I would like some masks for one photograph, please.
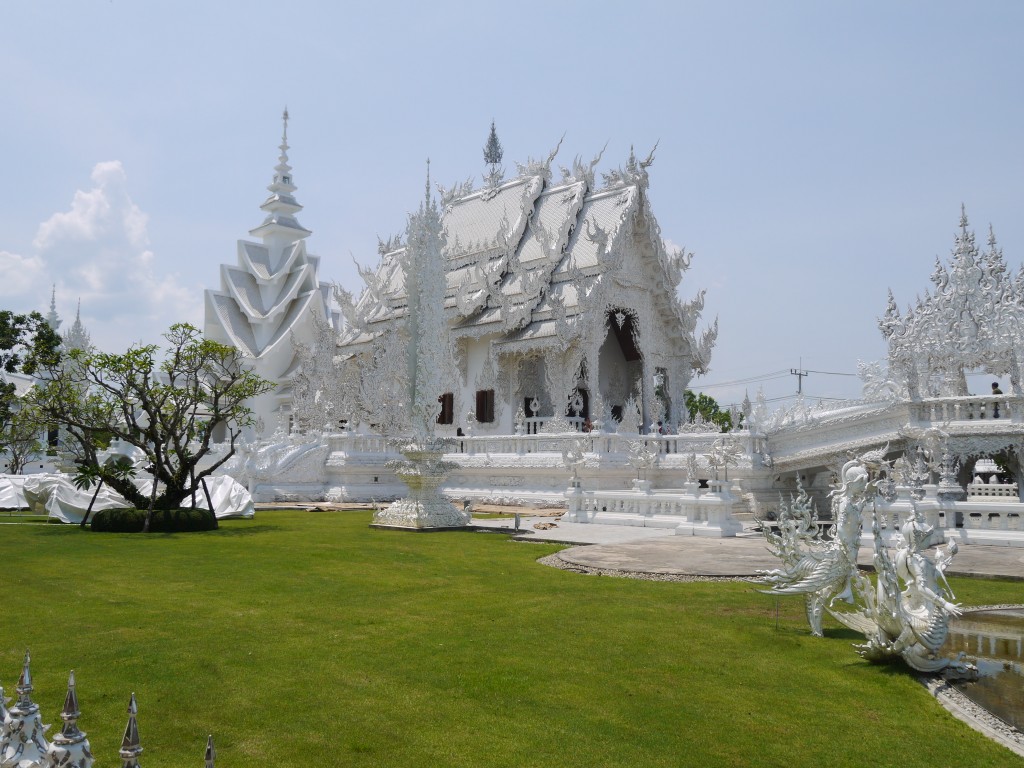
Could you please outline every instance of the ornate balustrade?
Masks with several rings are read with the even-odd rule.
[[[930,398],[910,403],[911,416],[918,424],[930,423],[941,424],[955,422],[1003,419],[1011,423],[1021,423],[1024,419],[1024,398],[1010,395],[986,395],[942,398]]]
[[[648,483],[638,481],[633,491],[586,491],[574,486],[566,493],[567,507],[566,520],[574,522],[629,525],[633,526],[671,528],[678,534],[711,537],[730,537],[742,530],[742,525],[732,514],[736,501],[723,481],[713,481],[710,489],[702,491],[695,483],[690,483],[681,490],[665,490],[651,491]]]
[[[476,435],[456,438],[456,444],[451,452],[470,455],[481,454],[503,454],[560,453],[583,439],[585,452],[599,454],[628,454],[629,447],[639,440],[643,442],[645,448],[655,448],[660,455],[697,453],[698,457],[709,452],[714,441],[721,437],[721,433],[699,433],[695,434],[630,436],[617,433],[594,432],[586,433],[504,435]]]
[[[1024,547],[1024,505],[1017,500],[1016,496],[955,501],[939,498],[936,485],[926,485],[924,499],[911,500],[911,488],[897,488],[898,498],[890,503],[878,502],[878,510],[882,528],[892,533],[899,531],[915,509],[918,517],[935,529],[937,539],[940,534],[946,539],[955,539],[965,544],[972,543]],[[872,535],[869,523],[865,520],[861,541],[870,541]],[[932,544],[941,543],[935,539]]]
[[[1019,495],[1017,483],[988,483],[975,481],[967,486],[967,492],[968,500],[973,501],[981,501],[990,499],[1003,501],[1008,500],[1019,500]]]

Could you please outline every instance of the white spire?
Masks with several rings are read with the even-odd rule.
[[[293,241],[307,237],[312,233],[300,225],[294,215],[303,208],[292,195],[297,189],[293,182],[292,169],[288,161],[287,129],[289,114],[286,107],[282,115],[283,127],[281,144],[279,145],[280,153],[271,184],[267,188],[271,195],[260,207],[268,214],[260,226],[250,231],[252,235],[266,238],[275,235],[283,235],[286,240]]]
[[[57,331],[62,322],[58,316],[56,309],[55,290],[55,284],[53,284],[49,311],[44,319],[55,333]]]
[[[63,345],[66,350],[70,350],[77,349],[85,351],[89,351],[92,347],[91,342],[91,336],[82,323],[80,315],[81,303],[79,299],[74,322],[68,331],[63,335]]]

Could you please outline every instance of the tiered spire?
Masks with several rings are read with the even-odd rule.
[[[63,347],[68,351],[76,349],[86,351],[92,348],[90,335],[81,321],[80,313],[81,307],[81,300],[79,299],[74,323],[71,327],[65,334],[63,338]]]
[[[504,170],[501,166],[503,155],[503,149],[497,135],[494,119],[492,119],[489,136],[483,151],[485,164],[487,164],[489,169],[488,173],[484,178],[489,185],[494,186],[498,184],[504,177]]]
[[[57,313],[56,309],[55,288],[55,284],[53,284],[52,289],[49,310],[45,318],[46,321],[53,331],[56,332],[59,328],[62,322]]]
[[[127,710],[129,717],[123,737],[121,747],[119,752],[124,768],[139,768],[138,756],[144,751],[140,744],[139,733],[136,719],[137,711],[137,704],[134,691],[131,695]]]
[[[267,188],[272,194],[260,207],[268,214],[259,227],[249,231],[255,236],[265,237],[275,234],[286,234],[290,240],[308,237],[311,233],[300,225],[294,215],[303,208],[292,195],[297,189],[293,182],[292,169],[288,161],[287,125],[290,117],[286,107],[282,115],[283,125],[282,141],[279,146],[280,154],[275,168],[272,182]]]

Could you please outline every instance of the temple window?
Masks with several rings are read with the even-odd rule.
[[[476,393],[476,407],[475,411],[476,417],[476,421],[482,423],[490,423],[494,421],[494,389],[478,390]]]
[[[436,419],[438,424],[449,425],[454,424],[454,398],[453,393],[446,393],[437,398],[442,408]]]

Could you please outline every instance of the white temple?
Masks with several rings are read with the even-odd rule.
[[[995,457],[1011,465],[1001,500],[1018,504],[1024,437],[1024,402],[1019,383],[1019,341],[1024,333],[1024,278],[1011,279],[993,240],[981,254],[963,218],[950,267],[936,266],[934,292],[901,317],[892,298],[880,326],[890,345],[889,369],[864,365],[865,399],[836,405],[798,403],[770,414],[762,397],[743,407],[743,426],[725,437],[685,411],[683,394],[693,375],[708,371],[718,323],[698,332],[704,292],[682,302],[677,292],[692,255],[667,252],[646,193],[653,154],[594,178],[599,157],[552,173],[554,156],[520,165],[515,177],[505,181],[491,139],[485,151],[491,169],[477,190],[470,181],[441,193],[445,277],[443,308],[446,330],[417,363],[436,369],[436,433],[457,439],[445,458],[454,464],[443,490],[452,498],[566,507],[572,519],[673,526],[693,532],[702,524],[725,536],[736,529],[733,513],[770,514],[800,482],[825,511],[829,488],[852,451],[885,450],[893,462],[904,453],[901,478],[942,489],[943,504],[968,504],[974,462]],[[265,244],[239,243],[239,267],[223,267],[221,292],[207,292],[208,333],[248,351],[263,375],[282,383],[273,397],[257,405],[266,430],[229,467],[260,500],[387,500],[407,492],[386,464],[398,457],[384,437],[400,433],[410,372],[404,351],[408,342],[407,247],[398,237],[381,244],[379,265],[359,270],[367,286],[357,296],[338,286],[333,295],[344,321],[338,322],[315,260],[305,253],[284,143],[260,234]],[[964,371],[979,369],[1010,378],[1011,394],[967,395]],[[988,506],[983,514],[955,509],[949,519],[995,521],[1008,530],[1020,527],[1018,511]]]
[[[992,236],[982,252],[963,215],[950,262],[935,265],[932,290],[901,314],[892,295],[879,326],[890,347],[888,366],[861,364],[864,399],[826,406],[802,401],[770,413],[762,396],[743,404],[742,425],[727,435],[685,411],[684,393],[693,375],[708,371],[718,323],[700,329],[703,292],[684,302],[678,292],[692,255],[667,251],[647,195],[652,154],[594,178],[599,157],[551,172],[554,156],[520,165],[514,178],[505,180],[495,135],[484,152],[491,169],[478,189],[470,181],[440,193],[439,210],[428,187],[424,210],[438,212],[441,269],[427,291],[406,284],[418,250],[396,237],[380,244],[378,265],[359,269],[366,286],[357,293],[319,281],[319,259],[307,253],[288,157],[287,115],[263,223],[250,232],[261,242],[239,241],[236,264],[221,266],[221,289],[206,291],[206,334],[244,351],[259,374],[278,383],[276,391],[253,404],[260,426],[224,470],[246,485],[257,501],[388,501],[409,493],[394,472],[399,455],[389,438],[408,437],[413,407],[439,437],[452,439],[443,455],[449,473],[441,490],[451,499],[566,508],[571,520],[674,527],[679,534],[731,535],[739,529],[736,514],[770,515],[800,485],[827,516],[828,492],[851,455],[878,454],[887,483],[904,488],[947,538],[1024,543],[1021,503],[1024,463],[1024,398],[1020,378],[1024,314],[1024,271],[1012,277]],[[966,373],[980,371],[1009,379],[1008,392],[967,393]],[[415,317],[428,317],[440,331],[416,335]]]

